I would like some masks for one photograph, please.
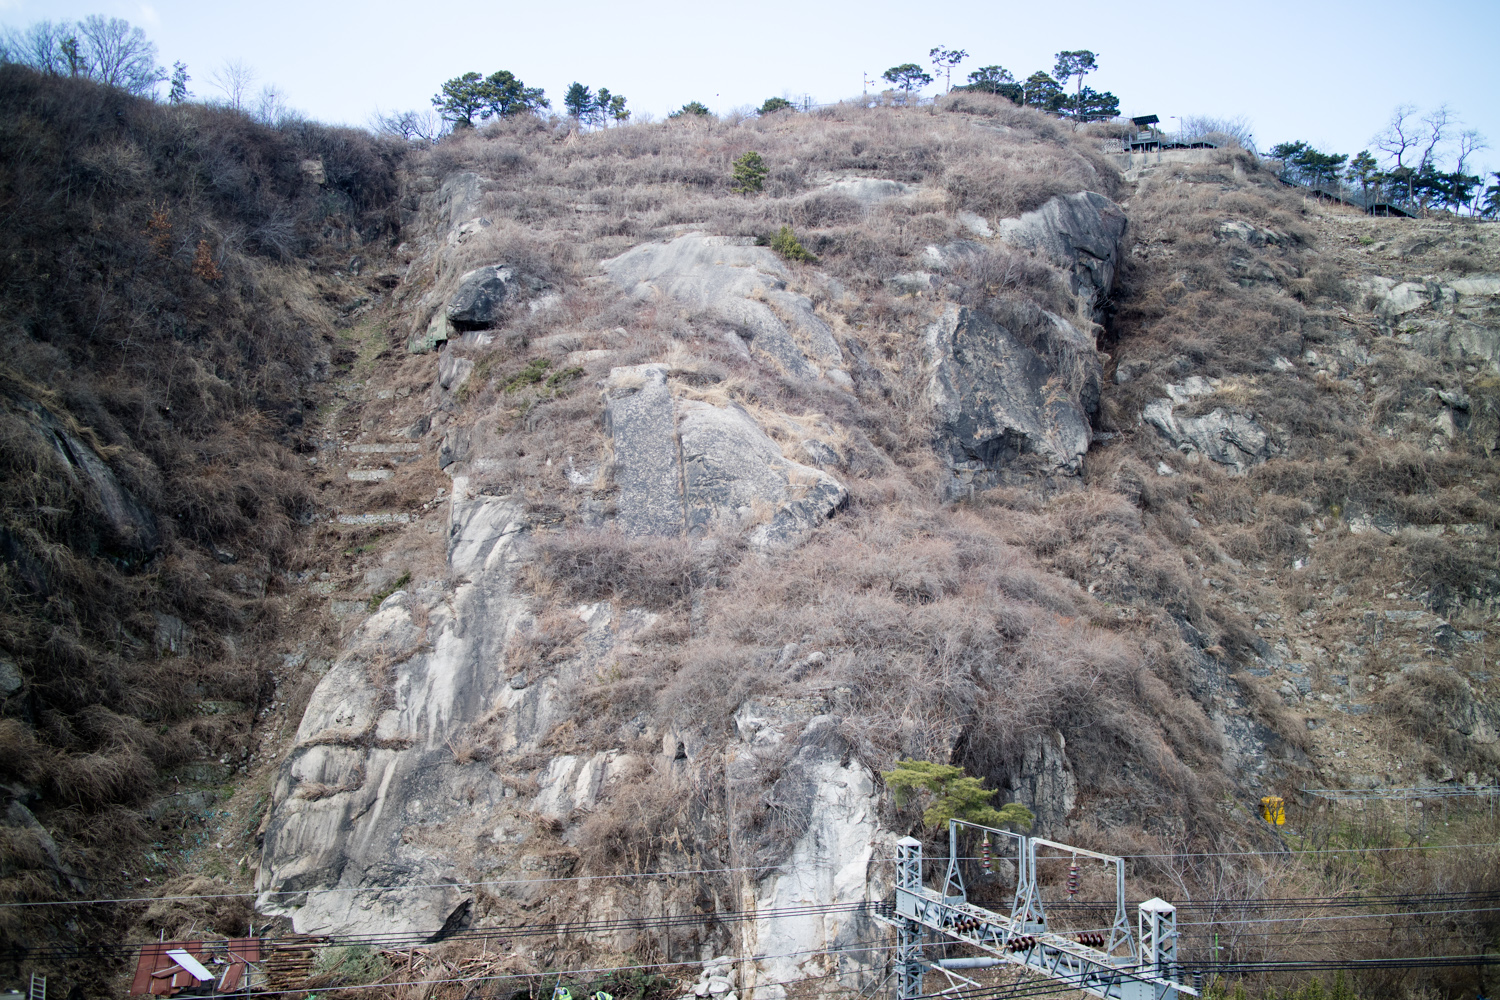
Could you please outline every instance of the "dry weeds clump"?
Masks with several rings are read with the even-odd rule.
[[[314,505],[304,472],[310,381],[344,360],[332,344],[336,301],[347,294],[332,272],[390,229],[397,152],[352,131],[300,124],[273,131],[236,114],[194,105],[168,108],[81,80],[45,77],[11,65],[0,67],[5,199],[17,207],[0,234],[0,254],[8,261],[0,370],[0,654],[14,661],[26,686],[6,701],[0,777],[57,840],[59,857],[42,868],[6,857],[2,882],[10,899],[50,897],[86,884],[90,895],[131,894],[150,835],[139,809],[158,792],[158,773],[188,761],[243,759],[252,715],[269,693],[270,677],[260,644],[276,630],[276,574],[295,560],[299,525]],[[308,182],[299,161],[322,160],[326,184]],[[9,923],[0,933],[4,948],[22,941]]]

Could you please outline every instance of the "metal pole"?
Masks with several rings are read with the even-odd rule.
[[[924,969],[921,962],[923,926],[911,918],[901,918],[897,930],[897,1000],[910,1000],[921,995]],[[897,889],[917,890],[921,888],[922,849],[920,841],[907,836],[897,842]]]

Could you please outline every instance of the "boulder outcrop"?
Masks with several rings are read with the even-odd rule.
[[[719,406],[698,400],[673,398],[666,365],[655,364],[613,369],[605,392],[605,419],[612,443],[614,479],[618,489],[617,522],[632,535],[702,534],[714,529],[742,530],[757,549],[783,548],[797,543],[845,502],[848,490],[829,473],[789,459],[746,410],[734,404]]]
[[[1241,473],[1279,453],[1282,447],[1274,436],[1255,419],[1254,415],[1223,407],[1217,407],[1207,413],[1195,416],[1178,413],[1177,408],[1196,398],[1213,394],[1217,388],[1206,379],[1195,375],[1182,383],[1167,385],[1168,396],[1149,402],[1142,411],[1142,420],[1156,429],[1171,447],[1180,452],[1190,461],[1206,458]]]
[[[950,305],[925,333],[924,348],[930,373],[927,394],[935,415],[938,446],[948,459],[953,474],[946,491],[952,497],[1001,482],[1006,475],[1043,474],[1077,474],[1092,437],[1087,413],[1077,394],[1044,358],[986,315],[971,309]]]
[[[445,309],[445,315],[456,330],[463,331],[493,327],[501,318],[503,308],[527,292],[536,292],[545,287],[537,279],[523,275],[510,266],[495,264],[471,270],[462,276],[457,290],[450,299]]]
[[[1039,208],[1014,219],[1001,220],[998,227],[998,236],[1007,243],[1039,253],[1069,272],[1071,289],[1082,298],[1096,320],[1102,319],[1102,304],[1112,288],[1114,276],[1118,268],[1127,219],[1123,210],[1108,198],[1095,192],[1087,191],[1070,195],[1054,197]]]
[[[823,376],[841,388],[849,385],[841,350],[829,325],[816,315],[810,298],[787,289],[790,272],[773,251],[742,238],[689,234],[667,242],[644,244],[602,264],[603,270],[615,283],[641,297],[661,296],[696,314],[722,323],[758,352],[793,377],[810,380]]]
[[[1500,275],[1476,274],[1445,283],[1434,280],[1400,282],[1383,276],[1368,277],[1359,285],[1379,327],[1400,342],[1430,357],[1483,366],[1500,373]]]
[[[465,333],[493,328],[502,319],[506,308],[544,289],[546,284],[505,264],[493,264],[467,271],[460,277],[458,288],[443,306],[434,312],[426,327],[408,338],[409,353],[426,353]]]

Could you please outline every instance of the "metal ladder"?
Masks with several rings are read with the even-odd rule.
[[[46,1000],[46,977],[32,972],[30,980],[29,1000]]]

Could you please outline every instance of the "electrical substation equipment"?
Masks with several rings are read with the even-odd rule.
[[[877,919],[894,926],[897,1000],[913,1000],[923,994],[923,976],[929,972],[945,976],[951,989],[980,985],[954,971],[1005,963],[1106,1000],[1175,1000],[1200,994],[1182,982],[1176,956],[1176,908],[1157,897],[1140,904],[1134,928],[1126,912],[1123,858],[954,819],[949,823],[949,856],[941,890],[930,888],[923,881],[922,844],[910,836],[897,842],[895,899]],[[1075,901],[1083,864],[1096,865],[1114,876],[1114,899],[1095,904]],[[924,953],[928,948],[962,944],[989,954],[988,958],[933,959]],[[1066,900],[1057,900],[1056,917],[1050,922],[1046,911],[1048,890],[1056,894],[1058,864],[1067,860]],[[983,904],[970,900],[969,885]]]

